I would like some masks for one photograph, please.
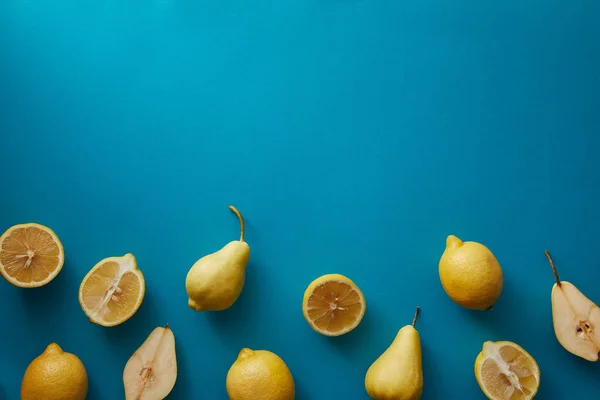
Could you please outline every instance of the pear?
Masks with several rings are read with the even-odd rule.
[[[240,222],[241,235],[239,241],[231,241],[219,251],[205,256],[198,260],[189,271],[186,278],[186,289],[189,297],[188,306],[196,311],[222,311],[233,305],[240,295],[245,282],[245,273],[250,254],[250,247],[244,240],[245,229],[242,214],[233,206],[229,206],[230,210],[236,214]]]
[[[177,366],[174,335],[168,326],[155,328],[146,340],[135,352],[128,361],[124,369],[123,378],[126,400],[161,400],[168,396],[175,384],[177,376]]]
[[[416,321],[420,310],[417,306],[412,325],[408,325],[400,329],[395,339],[385,352],[371,365],[366,374],[365,381],[365,388],[370,397],[377,400],[416,400],[421,397],[423,386],[422,359],[419,333],[415,328]]]
[[[553,287],[551,295],[554,330],[558,341],[569,352],[586,360],[594,362],[600,360],[600,308],[580,292],[573,284],[565,281],[560,281],[556,267],[547,249],[545,254],[549,261],[553,271],[556,281]]]

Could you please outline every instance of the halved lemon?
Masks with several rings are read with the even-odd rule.
[[[48,227],[34,223],[16,225],[8,229],[0,238],[0,272],[7,281],[16,286],[23,288],[34,288],[44,286],[55,278],[62,269],[64,262],[64,251],[63,246],[56,234]]]
[[[305,291],[302,308],[305,319],[314,330],[326,336],[339,336],[349,332],[358,326],[364,315],[366,308],[366,302],[362,293],[356,284],[346,277],[338,274],[328,274],[314,280]]]
[[[138,269],[135,257],[131,253],[121,257],[112,257],[102,260],[91,269],[82,281],[79,291],[79,301],[83,310],[91,322],[108,327],[118,325],[126,321],[134,315],[142,304],[145,292],[145,282],[142,272]]]
[[[534,398],[538,390],[540,382],[540,370],[534,358],[521,347],[513,342],[505,341],[493,342],[489,341],[484,343],[482,351],[477,357],[475,365],[475,373],[479,386],[488,398],[494,400],[526,400]]]

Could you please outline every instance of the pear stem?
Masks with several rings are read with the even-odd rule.
[[[244,241],[245,227],[243,218],[241,214],[237,209],[237,208],[230,204],[229,209],[236,214],[240,222],[240,226],[241,232],[240,241],[242,242]]]
[[[412,323],[412,326],[415,327],[416,323],[418,317],[420,312],[420,308],[418,307],[416,307],[416,309]]]
[[[562,284],[559,278],[559,276],[556,268],[552,258],[548,250],[545,250],[545,254],[548,259],[553,271],[554,276],[559,287],[562,287]]]

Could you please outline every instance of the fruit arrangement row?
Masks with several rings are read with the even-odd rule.
[[[96,264],[82,280],[79,290],[79,303],[90,322],[107,327],[119,325],[133,316],[142,304],[146,288],[144,276],[131,253],[120,257],[109,257]],[[503,274],[500,265],[491,251],[485,245],[475,242],[464,242],[450,234],[439,263],[439,275],[444,290],[451,299],[463,307],[476,310],[490,310],[503,291]],[[235,207],[229,206],[240,222],[240,239],[232,241],[216,252],[200,258],[190,269],[186,278],[189,307],[196,311],[221,311],[233,306],[243,290],[250,249],[245,239],[244,218]],[[30,223],[12,226],[0,238],[0,272],[7,281],[21,288],[43,287],[57,276],[64,264],[64,249],[57,235],[49,228],[40,224]],[[367,370],[364,385],[369,396],[374,399],[414,400],[421,398],[423,383],[420,337],[415,327],[420,311],[417,306],[412,323],[401,328],[392,343]],[[476,379],[484,394],[491,400],[533,399],[540,383],[540,370],[534,358],[515,342],[485,342],[475,362]],[[328,336],[339,336],[350,332],[360,324],[366,310],[365,296],[351,279],[339,274],[327,274],[316,279],[308,285],[304,295],[302,307],[304,318],[316,332]],[[600,357],[600,309],[572,284],[561,280],[550,254],[545,251],[556,280],[551,294],[553,321],[557,339],[566,350],[589,361],[597,361]],[[174,335],[170,327],[157,327],[133,354],[124,368],[123,377],[126,400],[161,400],[168,396],[176,383],[177,367]],[[293,377],[285,362],[272,351],[241,349],[226,378],[226,390],[231,400],[292,400],[295,394]],[[57,344],[53,343],[27,367],[22,381],[20,397],[24,400],[82,400],[86,398],[88,381],[85,367],[75,355],[64,352]]]

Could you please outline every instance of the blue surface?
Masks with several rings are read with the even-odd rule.
[[[128,358],[154,327],[169,322],[176,335],[180,376],[170,399],[226,399],[225,376],[241,347],[273,350],[288,363],[297,384],[297,399],[367,399],[362,380],[369,365],[389,344],[400,327],[410,322],[416,304],[424,309],[418,324],[423,343],[425,383],[423,399],[484,399],[473,376],[473,362],[485,340],[512,340],[524,346],[539,362],[543,377],[538,399],[596,397],[600,367],[569,355],[555,340],[551,322],[550,291],[554,280],[542,251],[549,247],[563,277],[600,302],[598,246],[600,219],[600,52],[600,1],[432,1],[361,0],[219,1],[167,0],[37,2],[24,0],[0,1],[0,231],[16,223],[35,221],[52,227],[64,243],[67,261],[61,274],[47,287],[26,292],[0,281],[0,398],[18,399],[21,377],[28,363],[53,341],[80,357],[89,371],[91,400],[122,398],[122,370]],[[226,312],[200,315],[188,309],[184,278],[193,261],[238,237],[238,223],[226,207],[232,202],[245,214],[252,253],[245,290],[236,305]],[[447,299],[439,282],[436,266],[449,233],[486,244],[496,254],[505,272],[505,290],[492,313],[469,312]],[[138,314],[124,325],[109,329],[89,324],[77,302],[77,290],[84,275],[100,258],[133,252],[147,279],[147,296]],[[325,338],[311,331],[301,315],[303,289],[316,277],[331,272],[346,274],[361,287],[369,304],[359,329],[341,338]]]

